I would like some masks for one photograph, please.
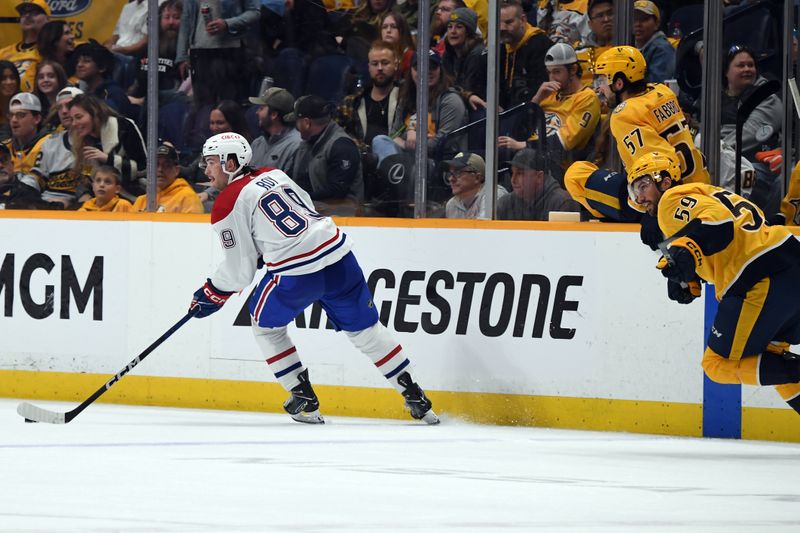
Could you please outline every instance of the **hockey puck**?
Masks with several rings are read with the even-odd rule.
[[[29,419],[25,418],[25,423],[36,423],[36,421],[34,420]]]

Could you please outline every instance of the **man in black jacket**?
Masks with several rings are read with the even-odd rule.
[[[528,23],[527,18],[519,0],[506,0],[501,7],[500,22],[500,41],[505,45],[500,48],[500,74],[499,103],[502,108],[507,109],[517,104],[528,101],[535,95],[540,85],[549,78],[544,62],[546,52],[553,44],[544,31]]]
[[[316,211],[327,216],[354,216],[360,214],[364,195],[364,188],[361,163],[359,151],[355,143],[337,123],[333,121],[331,115],[335,108],[321,97],[314,95],[306,95],[295,101],[293,112],[286,117],[286,121],[293,121],[303,140],[300,145],[294,159],[292,179],[306,191],[314,202]]]

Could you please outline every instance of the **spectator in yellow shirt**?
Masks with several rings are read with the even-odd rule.
[[[37,38],[41,29],[48,21],[52,13],[46,0],[21,0],[15,8],[20,15],[19,19],[22,36],[21,41],[0,49],[0,59],[12,61],[17,68],[21,79],[21,91],[30,92],[35,89],[35,66],[40,57],[37,47]]]
[[[157,151],[157,197],[156,201],[157,207],[156,211],[162,213],[204,213],[203,205],[198,195],[185,179],[180,177],[180,168],[178,162],[178,154],[174,146],[167,142],[162,142]],[[147,195],[141,195],[136,200],[133,206],[133,211],[142,212],[147,211]]]
[[[132,209],[132,204],[118,195],[121,190],[121,175],[118,169],[109,165],[102,165],[95,168],[92,175],[92,186],[94,197],[86,202],[78,209],[79,211],[102,212],[130,212]]]

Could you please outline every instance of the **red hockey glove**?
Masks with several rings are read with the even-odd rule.
[[[222,291],[213,286],[209,278],[206,283],[194,293],[193,299],[190,305],[190,311],[194,311],[196,318],[203,318],[212,314],[220,309],[234,292],[230,292]]]

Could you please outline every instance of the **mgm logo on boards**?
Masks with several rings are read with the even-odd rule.
[[[60,256],[60,268],[56,270],[56,264],[51,257],[43,253],[36,253],[25,259],[19,272],[18,288],[20,301],[26,314],[35,319],[43,319],[53,315],[57,301],[59,305],[59,318],[69,319],[73,298],[78,312],[82,314],[86,311],[90,298],[92,301],[92,320],[101,321],[103,317],[103,275],[104,257],[95,256],[85,280],[81,283],[75,271],[71,257],[67,255]],[[13,253],[6,253],[0,268],[0,298],[3,305],[3,317],[13,317],[15,294],[15,266],[20,258]],[[56,299],[56,281],[58,285],[58,299]],[[46,280],[42,288],[42,279]]]

